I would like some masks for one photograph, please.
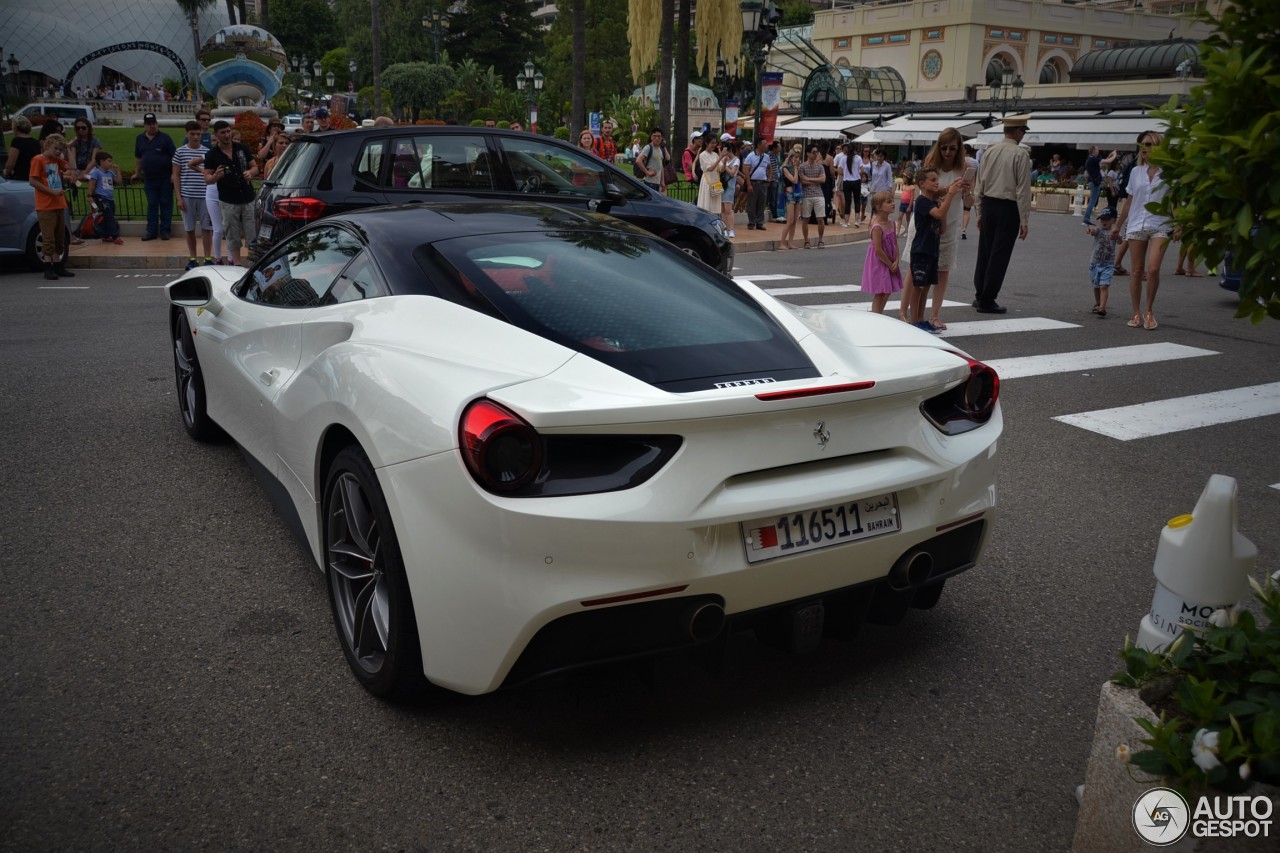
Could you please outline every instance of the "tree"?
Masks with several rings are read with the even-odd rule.
[[[201,47],[198,28],[199,11],[214,4],[215,0],[176,0],[178,5],[191,23],[192,27],[192,35],[196,64],[193,69],[196,74],[195,84],[197,92],[199,91],[198,67]]]
[[[586,4],[585,0],[573,0],[571,21],[572,31],[572,102],[569,120],[569,125],[572,135],[577,136],[586,124]]]
[[[482,67],[492,66],[503,80],[512,83],[526,61],[540,56],[542,37],[527,0],[485,0],[485,2],[468,2],[451,18],[450,29],[445,41],[454,55],[472,58]]]
[[[1274,179],[1276,163],[1280,161],[1280,57],[1275,48],[1280,39],[1280,4],[1272,0],[1237,0],[1225,6],[1219,21],[1202,12],[1201,18],[1217,24],[1218,30],[1201,44],[1200,61],[1204,68],[1204,79],[1181,104],[1175,98],[1155,114],[1168,121],[1168,132],[1162,146],[1151,153],[1152,160],[1161,167],[1168,191],[1157,207],[1180,227],[1192,251],[1211,265],[1220,264],[1228,251],[1242,274],[1238,317],[1250,317],[1255,324],[1267,316],[1280,320],[1280,183]]]
[[[456,84],[456,76],[449,66],[421,62],[395,64],[389,67],[382,73],[382,80],[392,96],[394,107],[408,111],[410,120],[416,120],[419,116],[419,111],[425,108],[437,109],[439,104]]]
[[[583,103],[580,108],[573,106],[573,17],[561,15],[546,34],[545,63],[546,84],[543,92],[544,116],[539,125],[548,125],[553,114],[565,113],[561,121],[572,127],[575,133],[585,125],[588,112],[602,109],[611,96],[634,89],[625,58],[627,51],[627,0],[584,0]]]
[[[311,62],[344,43],[334,12],[327,0],[276,0],[272,6],[272,33],[282,44],[290,56],[308,56]]]

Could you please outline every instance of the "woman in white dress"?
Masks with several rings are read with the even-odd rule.
[[[723,192],[722,174],[724,158],[719,141],[711,137],[706,147],[698,156],[698,162],[702,171],[699,187],[697,206],[716,216],[722,216],[722,207],[721,200]],[[713,192],[713,187],[717,184],[721,184],[721,192]]]

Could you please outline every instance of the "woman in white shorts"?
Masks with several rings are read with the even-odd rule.
[[[1172,226],[1168,217],[1148,211],[1147,204],[1162,199],[1168,189],[1162,179],[1161,169],[1149,161],[1149,150],[1161,144],[1162,136],[1154,131],[1147,131],[1138,141],[1138,159],[1132,170],[1126,190],[1128,195],[1111,233],[1118,238],[1123,235],[1127,242],[1132,266],[1130,282],[1130,292],[1133,314],[1127,325],[1132,328],[1157,329],[1158,323],[1153,313],[1154,301],[1160,282],[1160,268],[1172,234]],[[1145,304],[1143,298],[1144,282],[1146,287]]]
[[[962,195],[963,204],[953,203],[949,209],[940,241],[938,268],[938,283],[933,287],[931,315],[928,321],[936,330],[944,330],[948,327],[940,319],[940,310],[945,298],[950,271],[955,268],[959,240],[961,240],[963,211],[965,205],[972,205],[971,188],[966,187]],[[966,166],[962,135],[956,128],[948,127],[943,130],[923,163],[923,169],[938,169],[939,192],[945,192],[952,183],[963,180]],[[915,234],[914,215],[909,214],[908,231],[905,245],[910,246]]]

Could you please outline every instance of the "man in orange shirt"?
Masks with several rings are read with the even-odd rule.
[[[66,158],[67,146],[65,138],[60,134],[51,134],[41,142],[42,153],[32,158],[29,181],[35,192],[35,207],[43,241],[44,267],[44,279],[55,280],[60,277],[73,277],[75,274],[66,269],[64,255],[67,250],[67,201],[64,191],[64,176],[70,175]]]

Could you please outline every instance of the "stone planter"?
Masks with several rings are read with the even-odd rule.
[[[1132,813],[1135,802],[1145,791],[1163,784],[1160,780],[1141,781],[1146,778],[1142,771],[1123,764],[1116,758],[1116,747],[1126,743],[1134,753],[1143,750],[1142,740],[1147,734],[1133,721],[1136,716],[1156,722],[1157,716],[1142,700],[1136,690],[1120,687],[1109,682],[1102,687],[1081,805],[1072,846],[1073,853],[1138,853],[1155,849],[1140,838],[1132,824]],[[1280,788],[1256,785],[1247,791],[1250,796],[1267,795],[1272,803],[1270,838],[1195,838],[1189,832],[1180,842],[1166,849],[1189,853],[1249,853],[1275,850],[1280,829]],[[1194,811],[1197,799],[1193,797],[1189,802]],[[1205,791],[1208,797],[1216,792]]]
[[[1036,193],[1036,209],[1041,212],[1062,213],[1069,213],[1071,206],[1071,195],[1067,193],[1046,192]]]

